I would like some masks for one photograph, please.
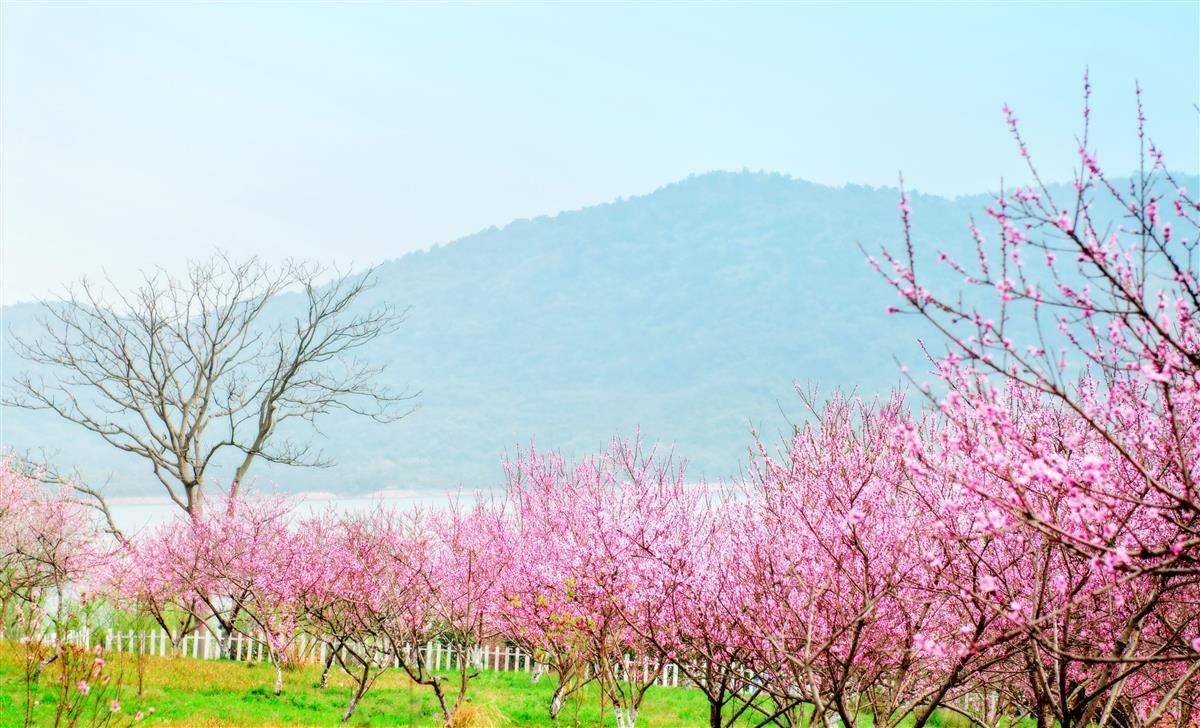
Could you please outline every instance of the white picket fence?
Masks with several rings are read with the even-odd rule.
[[[108,629],[104,636],[104,649],[110,651],[166,656],[171,654],[171,637],[165,630],[123,631]],[[512,645],[494,644],[473,649],[467,663],[478,669],[507,672],[532,672],[537,664],[533,656]],[[643,682],[656,672],[655,685],[675,687],[688,682],[674,663],[662,665],[644,658],[640,662],[626,657],[624,668],[627,674],[637,674]],[[219,638],[206,629],[186,635],[181,642],[179,655],[196,659],[217,659],[221,657],[221,646]],[[248,635],[238,632],[230,640],[229,659],[237,661],[264,661],[270,659],[262,633]],[[451,645],[432,640],[421,647],[425,661],[434,671],[454,669],[458,663],[456,649]],[[323,663],[328,656],[329,642],[301,633],[292,651],[300,662]],[[91,633],[69,633],[68,640],[91,646]]]
[[[166,656],[171,654],[171,638],[164,629],[139,632],[108,629],[104,635],[103,644],[106,651]],[[475,668],[494,671],[531,673],[537,666],[536,660],[529,654],[512,645],[494,644],[473,649],[467,663]],[[644,684],[656,670],[655,685],[665,687],[694,686],[674,662],[662,665],[644,658],[638,662],[626,657],[623,667],[626,675],[637,674]],[[179,655],[195,659],[220,659],[221,645],[218,637],[207,630],[187,634],[181,642]],[[238,632],[230,641],[230,660],[260,662],[269,659],[262,634],[248,635]],[[421,647],[427,665],[434,671],[457,669],[456,649],[448,644],[431,641]],[[302,662],[323,664],[329,649],[328,642],[303,633],[298,638],[292,653]],[[973,712],[994,713],[1000,707],[998,694],[972,694],[958,696],[950,702],[969,714]],[[66,641],[93,648],[92,631],[72,631],[67,634]],[[750,691],[755,680],[752,672],[747,671],[744,691]],[[45,634],[43,639],[54,641],[55,634]]]
[[[103,643],[105,651],[112,651],[164,656],[171,655],[171,638],[164,629],[139,632],[108,629],[105,633]],[[495,644],[474,649],[467,663],[475,668],[494,671],[531,673],[538,665],[530,654],[512,645]],[[689,686],[693,684],[673,662],[662,665],[644,658],[637,662],[627,657],[623,667],[626,675],[637,673],[644,683],[655,670],[659,672],[653,684],[665,687]],[[220,659],[221,645],[218,637],[206,629],[186,635],[181,642],[179,655],[196,659]],[[230,641],[230,660],[263,662],[269,658],[262,634],[248,635],[238,632]],[[431,641],[421,647],[427,664],[435,671],[455,669],[458,663],[455,648],[448,644]],[[302,633],[297,640],[294,653],[301,662],[323,664],[328,654],[329,642]],[[968,694],[951,701],[964,709],[994,709],[999,696]],[[94,645],[91,631],[72,631],[67,634],[66,641],[90,648]],[[53,642],[55,636],[52,632],[43,638]],[[747,673],[747,681],[753,682],[752,674]]]

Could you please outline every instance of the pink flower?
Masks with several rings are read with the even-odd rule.
[[[1056,225],[1062,230],[1069,233],[1074,229],[1070,218],[1065,210],[1060,213],[1060,215],[1056,221]]]
[[[918,633],[913,639],[913,644],[914,650],[917,654],[932,657],[941,657],[945,655],[946,651],[939,643],[923,634]]]
[[[112,713],[116,713],[120,711],[120,705],[119,700],[115,699],[110,702],[110,710]]]
[[[1166,371],[1162,371],[1151,362],[1144,362],[1141,367],[1141,370],[1146,379],[1155,382],[1169,382],[1171,378],[1170,373]]]
[[[80,680],[76,685],[77,689],[81,694],[86,695],[90,692],[90,686],[88,682],[84,680]]]
[[[141,721],[145,716],[144,712],[138,711],[139,712],[135,713],[134,720],[137,721]]]
[[[995,578],[990,575],[982,575],[978,581],[980,592],[986,594],[994,592],[998,590],[998,584]]]
[[[1126,547],[1118,544],[1112,552],[1105,554],[1103,561],[1106,566],[1110,569],[1115,569],[1128,566],[1132,563]]]
[[[1193,651],[1200,653],[1200,636],[1198,636],[1193,638],[1190,644]]]

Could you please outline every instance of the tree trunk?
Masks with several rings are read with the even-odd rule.
[[[322,672],[318,684],[318,688],[322,689],[326,688],[329,674],[337,652],[337,648],[330,646],[328,653],[324,661]]]
[[[1043,704],[1037,707],[1036,712],[1036,722],[1037,728],[1054,728],[1054,719],[1049,705]]]
[[[549,705],[549,715],[552,720],[557,720],[558,716],[565,704],[566,698],[566,686],[560,681],[556,686]]]
[[[369,668],[365,666],[361,678],[357,683],[355,691],[341,719],[343,723],[348,722],[356,710],[366,690],[368,684]]]
[[[277,697],[281,695],[283,687],[283,672],[281,663],[277,655],[275,660],[273,660],[275,668],[276,675],[274,693]]]
[[[1192,721],[1196,703],[1194,697],[1200,690],[1197,690],[1196,686],[1192,685],[1183,691],[1177,701],[1179,708],[1179,725],[1184,726],[1193,725]]]
[[[635,728],[638,712],[638,708],[623,708],[615,705],[614,712],[617,728]]]
[[[709,700],[709,728],[722,728],[723,724],[722,711],[723,705],[721,702]]]
[[[232,659],[234,631],[230,629],[223,629],[223,634],[219,642],[220,658],[226,660]]]
[[[177,634],[174,632],[168,632],[170,644],[170,655],[173,657],[183,656],[183,646],[186,636],[181,628]]]
[[[450,726],[453,716],[453,712],[447,704],[446,696],[444,691],[441,686],[441,680],[437,677],[433,677],[430,683],[434,693],[440,709],[443,725]]]
[[[186,511],[193,520],[198,519],[201,514],[203,505],[203,493],[201,484],[195,483],[189,484],[184,482],[184,487],[187,506]]]

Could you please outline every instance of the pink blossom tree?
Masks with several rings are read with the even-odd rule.
[[[289,665],[306,616],[301,595],[319,586],[314,579],[326,576],[322,571],[312,569],[312,552],[293,529],[294,505],[286,499],[244,493],[236,498],[231,497],[220,511],[196,514],[190,520],[179,518],[176,528],[190,527],[194,535],[201,574],[211,590],[195,590],[207,600],[219,592],[227,606],[209,602],[213,613],[226,615],[226,638],[235,631],[249,638],[261,640],[276,674],[274,690],[276,696],[283,692],[283,669]]]
[[[742,510],[729,493],[705,483],[684,484],[680,479],[667,482],[667,494],[662,499],[648,499],[641,518],[631,523],[624,533],[634,548],[629,595],[619,602],[626,622],[658,654],[671,661],[684,683],[696,687],[708,701],[708,724],[714,728],[738,723],[749,710],[768,718],[776,712],[766,693],[750,676],[749,664],[753,654],[740,628],[743,616],[738,610],[745,592],[745,576],[735,554],[738,543],[734,530],[751,525],[738,520]]]
[[[483,503],[466,508],[455,504],[438,513],[377,511],[366,516],[337,516],[310,530],[323,536],[313,544],[324,553],[325,586],[315,585],[304,598],[309,619],[329,638],[333,658],[356,680],[356,692],[342,720],[349,720],[362,697],[381,673],[395,664],[416,684],[427,687],[435,697],[444,723],[450,724],[467,696],[470,680],[478,675],[483,646],[500,635],[498,612],[503,571],[507,564],[504,524],[497,511]],[[449,677],[440,670],[429,646],[444,646],[454,658],[456,676]]]
[[[66,631],[77,621],[78,609],[73,603],[75,592],[85,591],[107,564],[115,545],[105,540],[91,510],[74,499],[68,487],[46,487],[34,473],[25,472],[12,458],[0,459],[0,634],[7,634],[9,627],[15,627],[27,644],[50,640],[51,648],[40,651],[34,666],[34,678],[46,667],[66,653]]]
[[[541,456],[535,450],[509,463],[509,490],[521,529],[517,538],[552,550],[562,566],[549,571],[534,598],[556,607],[569,621],[568,638],[583,651],[620,728],[634,727],[643,698],[658,679],[664,662],[662,653],[631,622],[642,579],[638,572],[651,566],[645,548],[651,540],[675,537],[670,515],[675,498],[684,490],[683,468],[668,457],[643,450],[639,444],[616,440],[607,452],[567,466],[559,455]]]
[[[991,622],[990,611],[952,587],[951,571],[958,565],[952,541],[941,539],[921,494],[937,484],[911,482],[905,471],[903,453],[896,445],[896,430],[914,428],[899,397],[878,405],[837,395],[821,407],[811,394],[805,397],[813,411],[814,423],[799,428],[779,460],[762,449],[749,477],[741,540],[736,549],[747,583],[738,627],[753,650],[754,678],[775,700],[779,713],[795,713],[803,702],[812,706],[814,722],[836,717],[851,725],[862,712],[870,713],[877,725],[890,726],[909,719],[919,728],[967,677],[987,662],[978,644]],[[953,632],[956,644],[947,644],[945,633]]]
[[[504,637],[528,654],[534,661],[530,680],[536,684],[546,672],[552,675],[555,684],[548,707],[549,717],[556,719],[569,698],[594,680],[582,634],[582,614],[561,587],[570,580],[557,550],[527,538],[528,528],[518,520],[514,527],[515,553],[504,580],[499,615],[504,627]]]
[[[948,348],[932,362],[943,395],[922,386],[947,426],[939,438],[914,441],[909,463],[927,479],[935,477],[977,498],[979,511],[995,510],[1018,524],[1030,542],[1048,541],[1038,578],[1015,578],[1005,584],[1023,606],[1032,695],[1039,724],[1114,720],[1148,725],[1192,715],[1182,699],[1200,672],[1200,627],[1184,604],[1195,604],[1200,552],[1200,470],[1200,297],[1196,252],[1200,206],[1166,168],[1162,151],[1147,137],[1138,89],[1138,145],[1143,163],[1129,181],[1116,180],[1103,172],[1088,135],[1090,85],[1085,78],[1083,131],[1078,139],[1079,165],[1072,188],[1066,195],[1043,183],[1013,112],[1005,108],[1006,122],[1028,167],[1029,184],[1005,191],[987,211],[996,233],[969,226],[976,249],[969,264],[944,251],[932,263],[913,242],[911,201],[902,193],[903,252],[885,252],[881,271],[903,298],[896,312],[922,316]],[[937,291],[923,273],[931,263],[964,280],[962,291]]]
[[[449,679],[430,670],[430,656],[417,649],[401,652],[400,666],[415,681],[429,686],[438,702],[444,722],[450,725],[467,696],[470,680],[477,677],[482,666],[483,647],[500,636],[503,623],[499,616],[505,572],[508,566],[509,531],[500,511],[491,504],[480,501],[468,507],[454,501],[445,509],[432,514],[420,525],[432,535],[432,547],[429,551],[409,550],[396,553],[393,558],[416,577],[419,598],[410,602],[415,607],[403,612],[397,635],[407,637],[418,649],[423,637],[441,642],[448,648],[458,674]],[[451,689],[450,679],[458,683]]]
[[[397,569],[391,554],[406,543],[408,534],[399,530],[395,513],[380,510],[366,515],[328,513],[305,521],[298,530],[307,546],[312,587],[299,595],[306,618],[315,635],[325,641],[326,657],[319,685],[325,687],[330,668],[335,663],[355,682],[351,697],[342,716],[343,723],[349,721],[372,686],[396,662],[395,649],[381,640],[381,625],[398,609],[397,605],[406,604],[417,583],[410,571]]]
[[[292,530],[293,504],[285,499],[245,493],[216,504],[221,507],[188,516],[182,515],[131,541],[124,571],[113,584],[115,592],[127,602],[146,609],[165,630],[171,628],[167,613],[178,610],[185,614],[172,636],[177,644],[189,630],[215,620],[222,631],[222,653],[227,656],[233,635],[240,633],[252,639],[262,639],[270,662],[276,669],[275,693],[280,694],[287,655],[300,633],[304,616],[299,595],[313,587],[309,555]]]
[[[171,644],[171,654],[178,654],[182,649],[184,638],[198,627],[202,618],[196,616],[206,613],[201,597],[190,585],[200,579],[196,572],[199,563],[194,559],[186,563],[180,559],[182,552],[173,541],[179,538],[189,538],[189,529],[180,529],[170,533],[160,531],[153,536],[128,540],[113,561],[112,568],[101,584],[101,593],[115,605],[130,612],[148,615],[166,634]],[[180,569],[184,563],[190,564],[188,568]]]

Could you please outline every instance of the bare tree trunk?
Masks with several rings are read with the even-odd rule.
[[[552,720],[557,720],[559,714],[562,708],[565,704],[567,693],[565,685],[560,681],[556,686],[549,705],[549,715]]]
[[[233,640],[235,631],[231,629],[222,629],[223,633],[219,643],[220,658],[225,660],[232,659],[233,647]]]
[[[449,726],[453,717],[453,711],[448,707],[445,694],[441,686],[440,678],[434,677],[429,682],[433,690],[438,703],[443,721],[443,725]]]
[[[710,700],[709,705],[709,728],[722,728],[723,724],[722,712],[723,704],[719,702]]]
[[[353,715],[366,691],[369,684],[369,675],[370,671],[369,667],[365,666],[361,677],[357,682],[355,691],[341,719],[343,723],[348,722]],[[325,670],[328,671],[328,665]]]
[[[1195,697],[1200,690],[1194,683],[1182,692],[1178,700],[1179,706],[1179,725],[1184,726],[1192,725],[1193,716],[1195,709],[1196,702]]]
[[[328,677],[338,649],[340,649],[340,643],[336,646],[331,645],[327,655],[324,661],[322,672],[318,684],[318,688],[323,689],[327,686]]]
[[[167,632],[170,638],[171,648],[171,655],[176,657],[183,656],[185,641],[188,633],[181,629],[174,632]]]
[[[1043,703],[1036,708],[1036,724],[1037,728],[1054,728],[1054,719],[1049,705]]]
[[[614,706],[614,714],[616,721],[617,728],[635,728],[638,715],[638,708],[623,708],[619,706]]]
[[[530,683],[536,685],[548,670],[545,664],[541,662],[534,662],[530,674]]]
[[[373,307],[355,305],[373,285],[374,269],[322,283],[325,271],[317,264],[292,261],[276,267],[252,258],[239,262],[220,252],[209,259],[189,262],[184,276],[149,272],[136,290],[124,291],[84,279],[59,300],[43,305],[36,332],[28,338],[13,335],[14,353],[50,374],[18,373],[1,398],[6,405],[52,413],[120,450],[145,460],[173,503],[195,519],[203,511],[207,469],[225,451],[242,453],[231,488],[234,497],[252,465],[259,460],[294,466],[324,466],[330,462],[303,443],[277,442],[278,423],[290,419],[310,421],[339,409],[386,424],[406,415],[399,407],[410,395],[394,392],[376,381],[383,367],[358,360],[354,355],[368,344],[397,330],[405,315],[387,302]],[[296,287],[305,300],[289,322],[267,314],[277,294]],[[125,540],[98,490],[74,482],[70,485],[105,516],[109,531],[121,541]],[[262,373],[260,381],[240,383],[239,378],[251,371]]]

